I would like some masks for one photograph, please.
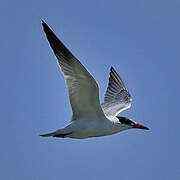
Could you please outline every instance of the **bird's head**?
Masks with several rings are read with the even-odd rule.
[[[125,117],[121,117],[117,116],[117,117],[119,120],[119,121],[124,128],[127,129],[136,128],[141,129],[148,130],[150,129],[145,126],[141,124],[135,122],[130,119],[129,119]]]

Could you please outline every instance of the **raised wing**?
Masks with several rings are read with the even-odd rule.
[[[127,88],[126,87],[119,75],[115,70],[113,67],[111,67],[109,81],[108,87],[105,94],[104,98],[104,102],[101,105],[105,114],[108,116],[115,116],[119,114],[122,111],[129,108],[131,106],[131,102],[132,100]]]
[[[72,121],[73,121],[81,117],[89,117],[104,116],[104,114],[100,104],[99,97],[99,89],[97,84],[93,77],[90,74],[85,68],[63,44],[56,36],[53,32],[47,25],[43,20],[42,22],[43,28],[51,47],[52,48],[54,53],[57,58],[58,62],[63,73],[65,78],[67,89],[68,87],[68,92],[71,106],[73,114]]]

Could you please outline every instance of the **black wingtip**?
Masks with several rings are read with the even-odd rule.
[[[49,42],[51,47],[53,50],[56,56],[57,54],[60,58],[60,56],[63,57],[61,56],[68,58],[66,59],[70,59],[74,57],[73,55],[66,47],[58,38],[55,34],[46,23],[42,20],[42,23],[43,29]]]
[[[113,66],[111,66],[110,71],[114,71],[115,69],[114,70]]]
[[[52,35],[56,36],[54,33],[46,23],[44,20],[41,20],[42,22],[43,29],[46,34],[46,35],[50,34],[54,34]],[[56,38],[58,39],[57,36]]]
[[[44,20],[41,20],[44,31],[47,31],[45,30],[50,29],[48,25],[46,24]]]
[[[42,19],[41,18],[41,22],[43,26],[46,25],[45,21]]]
[[[111,66],[110,71],[110,77],[111,75],[112,74],[118,74],[114,68],[115,67]]]

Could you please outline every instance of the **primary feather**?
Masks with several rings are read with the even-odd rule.
[[[111,67],[109,81],[107,89],[104,97],[104,101],[101,105],[105,114],[108,116],[116,116],[122,111],[128,108],[130,108],[132,99],[131,100],[131,96],[128,91],[128,90],[119,75],[115,70],[113,67]]]
[[[86,116],[84,117],[98,116],[104,116],[104,114],[100,104],[99,97],[99,89],[97,84],[93,77],[90,74],[79,61],[75,57],[64,45],[47,25],[43,20],[42,24],[48,40],[52,49],[54,53],[57,58],[59,65],[64,75],[66,83],[68,90],[69,97],[72,110],[73,116],[71,120],[73,121],[77,119]]]

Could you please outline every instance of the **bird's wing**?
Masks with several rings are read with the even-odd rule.
[[[73,121],[77,119],[85,117],[85,118],[90,117],[94,117],[91,119],[95,119],[95,117],[104,116],[104,113],[101,107],[99,99],[99,89],[97,84],[93,77],[90,74],[85,68],[65,46],[57,37],[44,21],[42,21],[43,28],[48,40],[51,47],[58,61],[58,63],[64,75],[64,76],[68,90],[69,97],[73,115],[72,120]]]
[[[108,87],[105,94],[104,98],[104,102],[101,105],[105,114],[108,116],[115,116],[124,110],[130,108],[132,99],[124,83],[117,72],[115,70],[113,67],[111,67],[109,80]]]

